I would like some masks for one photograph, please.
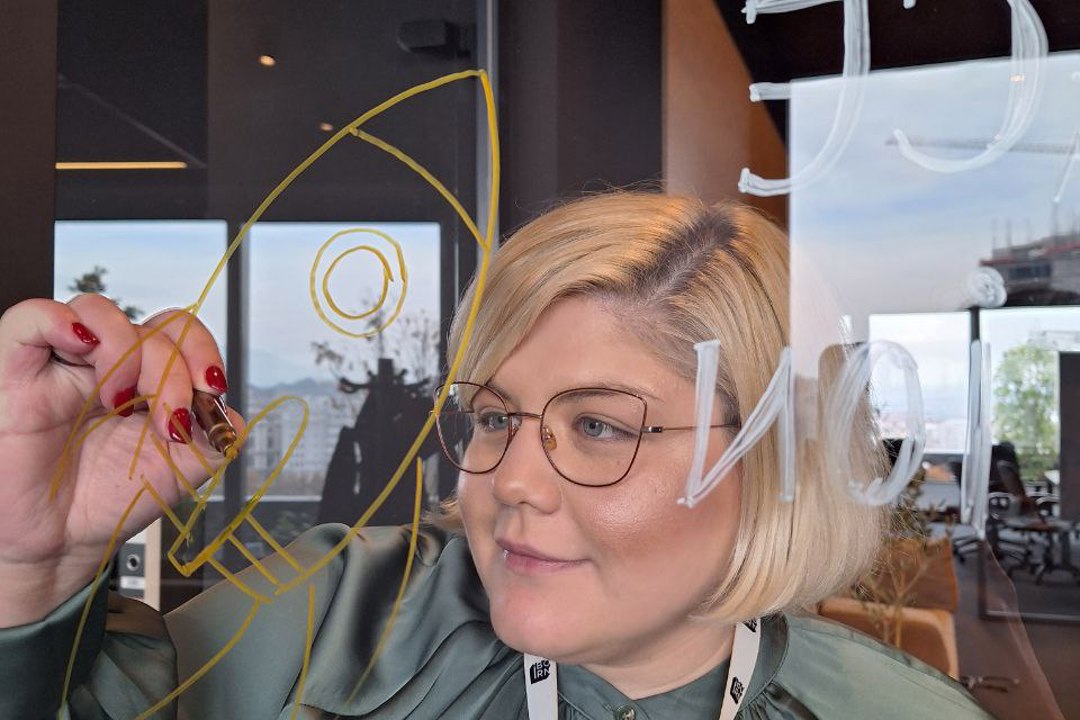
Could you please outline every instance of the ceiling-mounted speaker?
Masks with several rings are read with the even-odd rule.
[[[475,28],[471,26],[463,27],[445,20],[436,19],[406,21],[400,25],[397,36],[398,45],[407,52],[445,57],[463,57],[471,54],[475,44]]]

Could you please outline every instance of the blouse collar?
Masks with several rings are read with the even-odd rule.
[[[670,718],[685,720],[716,720],[719,714],[720,702],[727,676],[729,664],[726,660],[713,670],[683,686],[664,693],[636,700],[632,700],[601,678],[580,666],[559,664],[559,693],[563,700],[584,718],[591,720],[664,720]],[[787,626],[782,614],[764,618],[759,656],[744,704],[749,705],[773,679],[785,654],[787,643]]]

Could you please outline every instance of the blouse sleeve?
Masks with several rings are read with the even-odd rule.
[[[276,555],[201,594],[166,618],[142,603],[89,586],[37,623],[0,630],[0,718],[56,718],[67,687],[67,710],[71,720],[101,720],[136,717],[157,706],[154,718],[273,718],[291,704],[297,693],[306,653],[310,658],[304,702],[322,697],[327,705],[344,702],[375,649],[394,604],[406,567],[411,565],[408,587],[385,658],[368,679],[356,702],[379,704],[390,699],[430,651],[430,644],[462,621],[461,612],[482,618],[483,608],[470,609],[460,599],[443,603],[442,613],[414,592],[438,594],[428,581],[433,574],[461,574],[460,588],[471,588],[466,562],[437,563],[450,538],[437,531],[421,531],[413,563],[408,563],[409,528],[371,528],[350,539],[345,526],[325,525],[311,529],[288,547],[288,558]],[[283,592],[302,570],[314,567],[340,546],[340,551],[302,582]],[[64,679],[77,637],[79,643],[69,680]]]
[[[62,706],[65,687],[69,688],[67,706],[71,720],[103,720],[137,715],[132,708],[145,708],[176,686],[175,654],[160,614],[143,604],[106,591],[103,585],[96,586],[92,583],[37,623],[0,630],[0,718],[56,718]],[[174,716],[167,711],[157,717],[170,718]],[[72,651],[77,649],[72,663]]]

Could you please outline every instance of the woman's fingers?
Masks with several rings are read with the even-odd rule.
[[[74,364],[90,364],[84,357],[100,345],[100,336],[88,327],[74,309],[63,303],[42,299],[34,299],[21,302],[9,308],[0,319],[0,378],[15,385],[33,378],[47,365],[53,351],[63,359]]]
[[[168,484],[160,486],[159,489],[164,495],[171,491],[182,493],[177,498],[183,497],[184,485],[199,487],[216,471],[227,461],[226,457],[210,447],[206,437],[199,429],[195,429],[193,443],[187,446],[174,443],[168,446],[173,465],[173,472],[183,477],[176,477],[177,488],[171,490]],[[242,433],[244,426],[244,419],[230,408],[227,413],[238,434]]]
[[[77,368],[63,368],[63,372],[71,373],[81,387],[84,395],[90,394],[95,384],[100,386],[97,394],[102,406],[111,409],[131,398],[139,372],[140,354],[135,330],[125,315],[108,299],[98,295],[80,295],[67,304],[41,299],[24,301],[10,308],[0,323],[0,375],[6,383],[19,384],[35,377],[48,366],[53,353],[63,364]],[[53,370],[60,371],[60,365],[53,363]],[[87,366],[88,370],[80,370],[77,366]]]
[[[152,428],[157,435],[168,442],[188,444],[195,440],[192,450],[201,455],[217,456],[198,427],[191,409],[193,388],[219,396],[227,390],[222,358],[214,337],[196,317],[180,309],[160,312],[141,326],[135,326],[109,298],[85,293],[66,304],[42,299],[25,301],[10,308],[0,319],[0,376],[6,384],[31,380],[51,365],[53,371],[71,373],[81,385],[84,397],[98,384],[97,397],[103,407],[126,417],[143,405],[135,402],[140,396],[149,398]],[[60,362],[49,363],[54,354]],[[230,413],[235,425],[239,417]]]
[[[136,329],[124,313],[110,300],[101,295],[85,294],[72,299],[68,304],[84,325],[100,340],[90,351],[83,354],[81,360],[93,365],[96,380],[100,386],[99,395],[102,406],[109,410],[118,409],[121,414],[130,415],[133,409],[131,400],[135,397],[142,359],[142,349]]]
[[[138,395],[150,397],[149,403],[152,425],[156,433],[165,440],[187,444],[193,439],[193,417],[190,410],[192,397],[192,384],[187,365],[171,338],[151,328],[142,327],[138,330],[142,340],[142,366],[138,384]]]
[[[168,338],[179,350],[181,360],[186,366],[193,390],[219,397],[228,390],[220,350],[213,336],[197,317],[183,310],[168,310],[157,314],[145,322],[145,326]],[[221,408],[224,404],[212,400],[204,396],[198,403],[204,410]],[[214,453],[222,451],[229,443],[218,434]],[[202,430],[210,432],[217,420],[211,418]],[[193,417],[198,425],[198,413],[193,406]],[[201,439],[201,433],[195,429],[196,436]]]
[[[213,336],[201,321],[195,316],[185,311],[173,309],[161,312],[156,314],[144,323],[144,327],[152,328],[169,338],[179,349],[183,360],[187,367],[193,388],[217,395],[227,392],[227,384],[220,350]]]

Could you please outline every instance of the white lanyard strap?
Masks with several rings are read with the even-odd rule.
[[[736,625],[728,676],[726,681],[719,720],[733,720],[741,705],[756,664],[760,648],[761,628],[760,620],[756,619]],[[556,720],[558,711],[557,676],[557,664],[539,656],[524,654],[524,674],[529,720]]]
[[[757,662],[760,647],[761,623],[757,618],[737,624],[733,644],[731,659],[719,720],[733,720],[741,705]]]
[[[557,664],[544,658],[529,654],[524,654],[524,662],[525,684],[529,716],[530,720],[556,720],[558,707],[557,686]]]

